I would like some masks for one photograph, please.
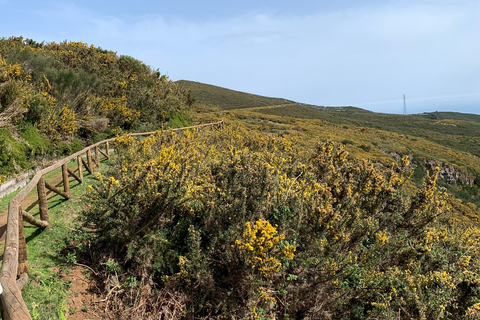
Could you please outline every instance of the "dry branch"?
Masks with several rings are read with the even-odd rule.
[[[26,111],[26,109],[21,107],[21,105],[19,101],[19,99],[18,99],[12,103],[6,110],[1,113],[0,114],[0,127],[2,127],[6,125],[13,119],[19,116]]]

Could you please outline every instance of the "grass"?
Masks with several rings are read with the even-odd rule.
[[[49,198],[48,202],[50,223],[52,228],[43,230],[25,223],[25,233],[30,274],[29,282],[22,291],[22,295],[33,319],[65,319],[69,308],[67,299],[67,295],[70,284],[59,278],[59,270],[66,273],[73,261],[62,257],[60,253],[65,244],[66,240],[73,231],[72,224],[76,216],[83,208],[82,198],[88,187],[96,182],[96,175],[91,175],[84,171],[84,183],[81,184],[73,178],[69,178],[71,194],[70,202],[58,195],[47,195]],[[44,176],[47,181],[61,177],[61,167]],[[0,203],[0,209],[5,210],[8,206],[8,202],[15,193],[3,197]],[[28,207],[28,212],[39,218],[38,203],[34,203]],[[100,172],[105,172],[109,166],[109,160],[100,160]],[[74,161],[68,164],[72,169],[76,169],[76,162]],[[36,194],[36,188],[31,192]]]
[[[200,102],[209,104],[218,107],[223,110],[235,109],[264,106],[287,104],[292,103],[292,101],[279,98],[273,98],[241,92],[220,87],[191,81],[181,80],[176,82],[183,88],[191,91],[194,97]]]

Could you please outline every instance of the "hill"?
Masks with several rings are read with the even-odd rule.
[[[176,82],[181,87],[190,91],[191,93],[198,101],[214,107],[218,107],[222,110],[238,109],[250,107],[256,107],[278,105],[289,104],[293,102],[291,101],[279,98],[272,98],[228,89],[212,85],[196,82],[184,80],[180,80]]]
[[[448,113],[442,114],[441,119],[433,119],[424,116],[387,114],[361,111],[355,109],[339,110],[335,108],[330,108],[301,105],[295,105],[295,106],[281,107],[257,111],[262,113],[267,114],[306,119],[321,119],[335,124],[344,125],[352,125],[360,127],[366,127],[419,137],[434,141],[449,148],[459,151],[470,153],[480,158],[480,140],[478,134],[480,131],[480,122],[460,120],[470,118],[470,115],[462,114],[453,114],[457,120],[455,120]]]
[[[48,199],[63,220],[52,223],[52,229],[25,228],[33,278],[23,291],[33,318],[62,318],[77,311],[66,300],[68,266],[81,266],[99,298],[81,307],[81,313],[89,311],[114,319],[166,318],[181,319],[480,319],[480,251],[479,247],[480,159],[464,142],[478,143],[478,122],[453,119],[379,114],[353,107],[319,107],[243,93],[207,85],[174,83],[132,57],[117,57],[115,53],[81,43],[44,44],[21,38],[0,40],[0,89],[1,117],[0,139],[2,169],[26,167],[41,155],[54,156],[103,137],[117,135],[111,157],[77,190],[70,209],[58,209],[59,199]],[[186,130],[181,134],[159,131],[137,141],[128,131],[183,123],[193,107],[192,119],[201,122],[223,118],[222,129]],[[36,270],[43,256],[49,259],[42,262],[44,274]],[[37,205],[25,209],[37,214]],[[462,145],[450,145],[452,139]]]

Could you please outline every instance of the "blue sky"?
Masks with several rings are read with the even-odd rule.
[[[379,112],[403,113],[403,93],[407,98],[407,112],[452,111],[480,114],[480,4],[478,0],[374,0],[259,1],[247,0],[215,1],[211,0],[173,1],[40,1],[0,0],[0,37],[22,36],[39,41],[81,41],[137,58],[175,80],[186,79],[268,96],[280,97],[311,104],[332,106],[351,105]]]

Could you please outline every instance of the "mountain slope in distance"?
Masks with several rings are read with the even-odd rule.
[[[190,90],[192,94],[198,102],[204,103],[218,107],[223,110],[238,109],[253,107],[290,104],[294,102],[286,99],[266,97],[262,96],[228,89],[198,82],[183,80],[176,81],[177,84],[184,89]]]

